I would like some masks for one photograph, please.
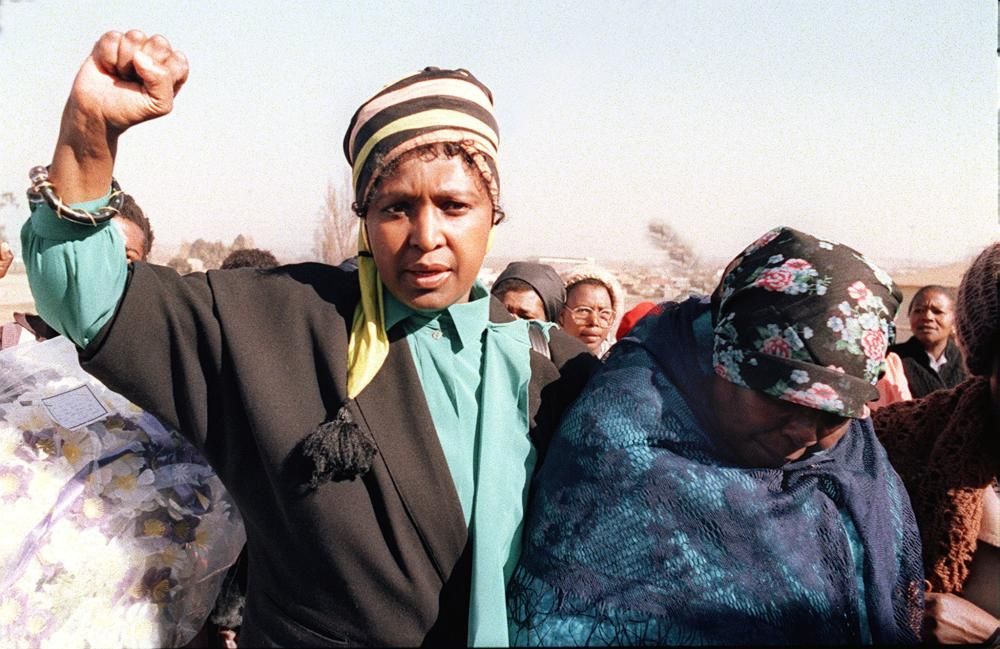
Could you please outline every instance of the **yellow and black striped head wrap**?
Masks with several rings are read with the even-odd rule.
[[[499,129],[494,115],[492,92],[465,69],[447,70],[429,67],[388,86],[362,105],[353,116],[344,139],[344,152],[352,168],[352,181],[358,205],[366,207],[373,184],[384,167],[408,152],[428,144],[447,142],[463,143],[469,146],[468,154],[477,165],[488,186],[495,205],[498,201],[499,181],[496,164],[499,141]]]
[[[497,167],[499,132],[493,109],[493,99],[490,90],[465,69],[447,70],[430,67],[386,87],[362,105],[353,116],[344,139],[344,152],[352,168],[352,181],[356,203],[363,215],[371,198],[370,194],[382,170],[405,154],[426,145],[450,142],[460,144],[483,178],[491,196],[495,212],[499,214],[499,178]],[[367,239],[366,227],[359,228],[359,279],[362,298],[355,312],[348,352],[348,397],[353,398],[374,378],[388,354],[388,338],[385,328],[382,286]]]

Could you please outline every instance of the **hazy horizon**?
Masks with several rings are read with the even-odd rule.
[[[501,197],[510,220],[498,230],[493,254],[511,257],[561,254],[612,259],[651,259],[655,252],[644,234],[649,220],[667,220],[701,257],[726,260],[768,228],[785,224],[852,245],[875,259],[935,265],[964,260],[1000,236],[997,212],[997,3],[739,2],[509,3],[313,2],[168,3],[83,0],[68,11],[59,1],[33,0],[0,6],[0,192],[14,191],[23,208],[0,208],[0,220],[13,238],[23,220],[28,168],[50,160],[63,104],[77,69],[102,31],[135,28],[165,35],[191,59],[191,77],[168,117],[137,127],[122,137],[116,175],[149,214],[162,247],[200,238],[229,242],[242,232],[281,255],[307,254],[327,183],[340,180],[347,167],[341,148],[342,134],[356,106],[389,81],[427,65],[469,68],[493,90],[501,133]]]

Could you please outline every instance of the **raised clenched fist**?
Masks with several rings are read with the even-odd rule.
[[[174,98],[188,78],[188,61],[181,52],[173,49],[167,39],[159,35],[148,36],[140,30],[131,30],[124,34],[112,30],[102,35],[81,67],[75,79],[67,107],[71,117],[81,117],[87,120],[101,120],[112,133],[119,133],[136,124],[165,115],[172,110]]]

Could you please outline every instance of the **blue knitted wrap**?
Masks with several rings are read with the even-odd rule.
[[[868,420],[855,420],[836,447],[777,469],[742,469],[721,460],[708,434],[704,385],[711,373],[712,323],[707,300],[693,299],[643,319],[612,353],[564,419],[534,484],[520,563],[508,587],[511,645],[908,643],[918,640],[923,603],[919,536],[908,498]]]

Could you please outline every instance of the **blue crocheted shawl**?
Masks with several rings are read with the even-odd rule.
[[[708,411],[702,387],[711,373],[712,324],[707,300],[693,299],[646,318],[613,351],[564,419],[537,477],[525,531],[521,561],[508,590],[513,645],[903,643],[918,640],[923,604],[919,535],[907,496],[867,420],[856,420],[835,448],[777,469],[743,469],[722,461],[707,433]]]

